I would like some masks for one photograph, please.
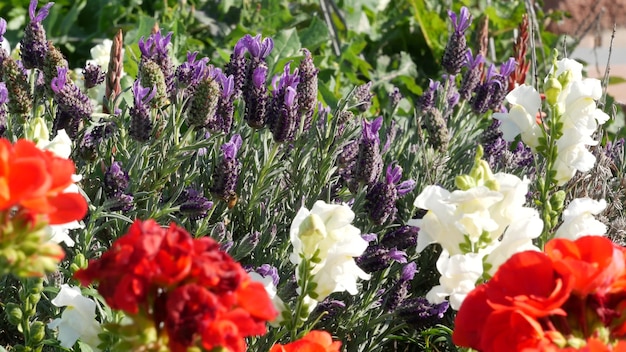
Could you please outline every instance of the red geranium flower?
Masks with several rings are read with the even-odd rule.
[[[331,336],[327,331],[313,330],[297,341],[286,344],[287,345],[275,344],[270,350],[270,352],[340,352],[341,341],[333,341]]]
[[[87,204],[83,196],[76,193],[64,193],[65,189],[74,183],[72,176],[75,171],[74,163],[70,160],[61,158],[48,151],[41,151],[33,142],[26,140],[19,140],[13,146],[7,139],[0,139],[0,211],[10,209],[17,206],[28,212],[47,216],[47,221],[51,224],[60,224],[82,219],[87,211]]]

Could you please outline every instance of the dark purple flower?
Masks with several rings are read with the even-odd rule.
[[[396,203],[397,199],[413,190],[416,181],[408,180],[398,184],[402,176],[402,167],[389,165],[386,171],[386,176],[384,182],[378,182],[367,191],[366,198],[365,208],[371,220],[375,223],[379,225],[394,219],[397,212]]]
[[[78,127],[82,121],[88,120],[94,110],[88,97],[72,82],[67,79],[67,73],[68,69],[65,67],[57,67],[57,76],[51,80],[51,88],[54,93],[54,99],[57,104],[57,115],[53,127],[54,133],[62,129],[66,131],[69,137],[73,139],[77,137]]]
[[[384,247],[389,248],[396,248],[400,250],[407,250],[413,247],[417,244],[417,240],[419,228],[405,225],[394,229],[386,233],[383,237],[380,242]]]
[[[368,246],[364,253],[354,261],[360,268],[369,273],[376,272],[387,268],[394,262],[405,263],[407,262],[406,253],[393,248],[392,249],[386,248],[378,244],[374,244]]]
[[[229,134],[233,123],[235,91],[234,88],[234,77],[231,75],[227,76],[220,71],[216,75],[216,80],[220,83],[221,93],[219,97],[216,114],[219,124],[218,129],[225,134]]]
[[[261,41],[262,36],[259,34],[253,37],[248,34],[242,38],[243,44],[246,48],[252,57],[261,59],[265,59],[271,52],[274,46],[273,38],[267,37]]]
[[[127,172],[123,169],[120,162],[115,161],[111,165],[107,170],[104,177],[104,189],[106,194],[110,197],[119,192],[126,192],[129,185],[129,176]]]
[[[462,78],[461,83],[461,87],[459,90],[460,97],[462,100],[466,100],[470,99],[474,90],[480,82],[481,77],[482,73],[481,69],[481,65],[484,61],[484,57],[479,53],[475,58],[472,54],[471,48],[466,51],[466,65],[467,69]]]
[[[484,131],[480,137],[480,142],[483,146],[484,152],[484,158],[489,164],[491,168],[495,168],[500,162],[502,156],[509,146],[508,142],[504,140],[502,131],[500,129],[501,121],[494,119],[489,127]]]
[[[400,306],[395,311],[396,314],[410,325],[419,330],[433,326],[440,323],[445,313],[449,309],[449,304],[447,301],[437,304],[430,303],[426,298],[422,297],[405,299]]]
[[[440,82],[429,79],[429,86],[427,90],[423,92],[422,96],[418,100],[419,106],[421,111],[424,112],[432,110],[435,106],[436,100],[438,95],[438,91],[440,86]]]
[[[226,64],[225,69],[225,74],[228,76],[233,76],[234,82],[234,97],[237,98],[241,96],[244,84],[246,83],[247,77],[247,65],[245,57],[245,53],[247,50],[245,43],[246,39],[245,35],[243,38],[239,39],[235,46],[232,54],[231,54],[229,63]]]
[[[83,74],[85,81],[85,88],[88,89],[92,88],[104,82],[105,75],[100,66],[89,63],[83,70]]]
[[[250,127],[257,128],[262,128],[266,123],[268,111],[267,110],[268,99],[267,88],[265,84],[267,77],[267,67],[263,66],[259,66],[254,71],[252,77],[252,86],[245,90],[244,99],[245,105],[244,118]]]
[[[519,141],[515,150],[513,150],[513,161],[514,165],[521,168],[533,165],[534,161],[534,155],[530,147],[526,146],[522,141]]]
[[[312,314],[313,316],[320,317],[319,321],[323,323],[325,322],[332,321],[336,318],[337,314],[339,314],[344,311],[345,311],[346,305],[343,301],[341,301],[327,297],[315,307],[315,309]]]
[[[230,141],[221,146],[222,153],[222,157],[220,161],[213,171],[212,178],[212,185],[210,189],[212,194],[227,202],[237,197],[236,190],[237,184],[241,170],[241,164],[236,157],[236,155],[242,144],[242,140],[240,135],[236,134],[232,136]]]
[[[47,16],[51,7],[55,3],[49,2],[37,12],[36,9],[38,4],[38,0],[31,0],[29,7],[29,11],[30,23],[25,27],[24,36],[20,42],[21,46],[21,50],[20,53],[24,67],[28,69],[36,68],[43,69],[44,60],[48,49],[48,44],[45,31],[41,23]]]
[[[177,67],[175,74],[179,89],[180,88],[187,89],[188,87],[191,91],[208,73],[208,67],[207,67],[209,59],[205,57],[199,60],[196,60],[198,52],[187,52],[187,60]]]
[[[208,215],[208,211],[213,207],[213,202],[209,201],[202,193],[192,188],[187,188],[182,192],[181,197],[178,202],[179,204],[180,213],[187,217],[191,220],[196,220],[204,218]]]
[[[166,36],[163,37],[160,32],[152,33],[146,40],[142,36],[138,43],[141,54],[141,61],[142,65],[146,61],[153,61],[158,65],[164,77],[166,89],[166,94],[170,96],[174,93],[174,80],[175,76],[174,67],[171,59],[169,55],[169,46],[173,32],[169,32]]]
[[[442,61],[442,65],[448,74],[455,74],[459,73],[466,59],[465,55],[467,49],[467,45],[465,36],[465,32],[471,23],[471,16],[468,9],[466,7],[462,7],[458,17],[453,11],[448,11],[449,16],[453,23],[454,29],[446,45]]]
[[[150,114],[150,101],[156,96],[156,89],[142,86],[139,80],[136,80],[133,85],[132,90],[134,97],[134,106],[130,108],[131,123],[129,133],[132,138],[138,141],[143,142],[148,141],[152,133],[153,123]]]
[[[285,65],[283,75],[274,77],[272,83],[273,90],[268,113],[268,123],[273,135],[274,141],[281,143],[291,141],[295,138],[295,134],[299,126],[299,118],[298,113],[299,105],[296,99],[296,94],[299,82],[298,68],[297,67],[292,75],[290,72],[290,62]]]
[[[370,108],[372,104],[372,99],[375,95],[371,92],[371,88],[373,83],[370,81],[365,84],[359,86],[355,89],[353,97],[355,101],[355,106],[359,111],[364,112]]]
[[[317,102],[318,88],[318,80],[317,76],[319,71],[315,66],[310,51],[306,49],[302,49],[305,56],[298,67],[299,77],[299,81],[297,90],[299,107],[299,112],[303,119],[303,128],[302,130],[306,132],[310,128],[315,106]]]
[[[500,68],[499,73],[495,73],[493,69],[488,72],[487,79],[489,81],[496,83],[493,87],[494,87],[494,91],[491,93],[489,103],[489,108],[495,111],[498,109],[504,100],[508,92],[508,79],[511,74],[515,71],[516,62],[514,58],[509,58],[506,62],[502,64]]]
[[[382,171],[382,158],[380,154],[380,141],[378,133],[382,125],[383,117],[379,117],[370,123],[363,119],[362,126],[362,135],[359,143],[359,147],[353,172],[355,181],[368,185],[374,184]]]
[[[410,296],[410,290],[411,286],[410,282],[414,277],[417,271],[417,266],[415,262],[412,262],[405,265],[402,269],[400,277],[398,281],[388,290],[385,301],[383,306],[386,311],[392,311],[402,304],[402,302]]]

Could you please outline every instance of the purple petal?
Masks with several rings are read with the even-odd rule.
[[[417,265],[414,261],[405,265],[402,270],[401,276],[401,280],[404,281],[408,281],[412,280],[417,272]]]
[[[263,40],[261,47],[260,58],[265,59],[270,54],[273,49],[274,45],[272,38],[268,37]]]
[[[399,182],[402,176],[402,168],[398,165],[394,166],[390,164],[387,168],[386,173],[386,183],[389,184],[395,184]]]
[[[484,62],[484,57],[480,53],[475,57],[473,57],[471,50],[470,48],[466,53],[466,65],[470,70],[475,69],[479,65]]]
[[[3,36],[6,32],[7,23],[6,20],[4,18],[0,18],[0,39],[1,41]]]
[[[398,184],[396,188],[398,196],[401,197],[407,194],[412,191],[415,187],[417,183],[413,180],[406,180],[399,184]]]
[[[225,158],[231,159],[235,158],[238,151],[241,147],[242,143],[242,139],[240,135],[236,134],[232,136],[230,141],[221,146],[221,149]]]
[[[69,70],[65,67],[57,67],[57,76],[51,79],[51,87],[54,92],[58,94],[62,90],[65,85],[67,77],[67,70]]]
[[[267,76],[267,68],[263,66],[259,66],[254,70],[252,78],[253,83],[256,88],[260,88],[263,84],[264,86]]]
[[[5,82],[0,82],[0,104],[3,104],[8,102],[8,90],[7,90]]]
[[[187,55],[187,62],[191,64],[193,64],[195,61],[198,54],[198,51],[194,51],[196,52],[188,52]]]
[[[375,241],[377,239],[377,235],[374,233],[369,233],[367,234],[362,234],[361,236],[365,241],[370,242]]]
[[[391,259],[395,260],[400,263],[406,263],[407,261],[407,257],[406,259],[407,254],[403,251],[402,251],[395,249],[391,249],[388,254]]]
[[[238,40],[234,48],[234,56],[237,57],[242,57],[247,49],[246,44],[247,41],[246,36],[250,35],[246,35]]]
[[[226,98],[230,97],[234,92],[234,77],[232,74],[227,77],[223,74],[222,73],[221,77],[225,77],[221,80],[222,90],[222,95],[225,99]]]
[[[293,87],[289,86],[288,86],[285,91],[285,95],[284,100],[285,105],[289,107],[292,107],[294,103],[296,95],[296,91]]]
[[[261,50],[261,35],[259,34],[258,36],[252,37],[248,35],[247,34],[248,38],[246,41],[246,46],[248,50],[253,57],[259,58],[259,57]]]
[[[517,64],[514,58],[510,57],[506,62],[501,65],[500,70],[500,75],[501,75],[505,77],[511,76],[509,75],[514,72]]]
[[[469,27],[471,23],[471,15],[468,8],[464,6],[463,6],[460,11],[460,15],[459,20],[455,27],[456,31],[459,32],[464,33]]]

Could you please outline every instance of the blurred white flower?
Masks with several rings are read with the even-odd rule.
[[[51,301],[54,306],[61,307],[66,307],[60,318],[55,319],[47,325],[49,329],[58,329],[58,338],[62,347],[69,348],[73,347],[78,339],[87,344],[95,351],[100,351],[97,347],[100,342],[98,335],[101,331],[100,325],[95,319],[95,311],[96,305],[94,301],[88,298],[84,297],[78,287],[71,287],[66,284],[63,284],[57,296]]]
[[[536,117],[540,110],[541,106],[541,98],[538,92],[531,86],[525,85],[521,85],[512,90],[506,97],[507,102],[512,105],[507,113],[494,113],[493,118],[500,120],[502,123],[500,127],[504,139],[509,142],[513,141],[517,135],[521,135],[522,140],[529,146],[534,149],[539,145],[539,138],[542,134],[541,128],[537,121]]]
[[[566,238],[571,240],[575,240],[583,236],[592,235],[597,235],[601,236],[606,234],[607,226],[601,222],[595,219],[594,215],[598,215],[606,208],[607,204],[604,198],[598,201],[588,198],[578,198],[573,200],[563,212],[562,217],[563,222],[555,233],[555,237],[560,238]]]
[[[437,261],[436,266],[441,275],[440,280],[440,285],[435,286],[427,293],[426,297],[430,303],[442,303],[448,296],[450,305],[453,309],[458,310],[466,296],[475,288],[476,282],[483,274],[483,266],[482,259],[484,255],[476,253],[458,254],[450,256],[447,250],[443,249],[442,253]]]
[[[347,291],[353,295],[357,293],[356,282],[358,278],[369,279],[370,275],[366,273],[355,264],[354,257],[360,256],[369,245],[360,235],[360,230],[351,225],[355,215],[353,211],[346,205],[329,204],[318,200],[310,211],[304,207],[299,210],[291,226],[290,233],[290,239],[293,246],[293,251],[290,257],[291,262],[297,265],[301,264],[303,259],[310,261],[312,279],[317,285],[315,292],[318,296],[315,300],[320,301],[333,292]]]

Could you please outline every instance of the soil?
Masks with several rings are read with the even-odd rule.
[[[579,38],[587,34],[598,35],[603,31],[608,29],[612,29],[614,25],[619,28],[626,27],[626,0],[544,0],[544,9],[547,13],[554,10],[564,11],[569,18],[565,18],[561,21],[551,23],[548,28],[553,31],[563,34],[567,34],[575,38]]]

